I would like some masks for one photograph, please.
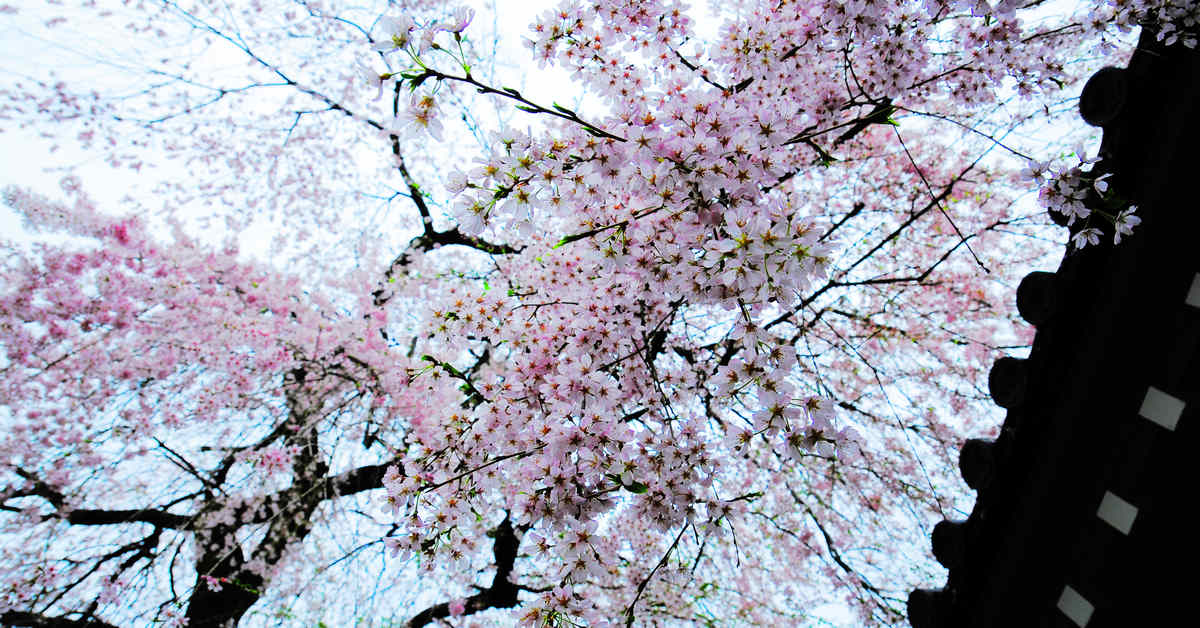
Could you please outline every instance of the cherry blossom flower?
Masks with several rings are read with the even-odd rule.
[[[1047,172],[1049,168],[1049,162],[1030,160],[1020,172],[1020,176],[1024,178],[1030,179],[1040,183]]]
[[[388,53],[406,48],[412,42],[411,33],[417,28],[415,23],[411,17],[406,14],[398,17],[384,17],[379,20],[379,26],[384,36],[371,47],[380,52]]]
[[[1085,228],[1074,234],[1071,239],[1074,245],[1077,249],[1081,249],[1089,245],[1095,245],[1099,244],[1099,240],[1101,233],[1099,229],[1095,228]]]
[[[458,7],[453,13],[450,20],[442,23],[438,25],[438,29],[457,34],[462,33],[470,24],[475,14],[475,9],[468,7]]]
[[[1133,215],[1137,208],[1136,206],[1130,206],[1129,208],[1120,212],[1116,217],[1114,223],[1115,230],[1114,237],[1114,244],[1119,244],[1123,236],[1131,235],[1134,227],[1142,222],[1140,217]]]
[[[359,70],[363,79],[369,86],[375,90],[375,100],[379,100],[382,96],[384,92],[384,88],[394,80],[394,74],[386,72],[380,72],[368,64],[363,62],[359,62]]]
[[[401,120],[408,126],[413,127],[420,131],[426,132],[435,139],[442,139],[443,126],[439,118],[437,106],[432,95],[414,93],[407,108],[403,111]]]

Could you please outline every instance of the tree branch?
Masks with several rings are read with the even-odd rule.
[[[635,619],[634,609],[641,596],[649,583],[658,570],[665,565],[671,555],[678,545],[683,535],[687,528],[685,524],[681,529],[671,545],[648,575],[642,580],[637,589],[635,597],[628,607],[625,611],[626,619],[626,628],[631,628]]]
[[[54,617],[30,612],[9,610],[0,614],[0,625],[29,628],[117,628],[113,625],[90,617],[80,619],[72,619],[60,616]]]
[[[512,524],[510,515],[504,519],[494,531],[494,543],[493,548],[496,571],[491,586],[465,599],[463,614],[471,614],[494,608],[510,608],[518,605],[518,593],[521,588],[509,580],[514,566],[520,543],[517,530]],[[408,628],[420,628],[433,622],[450,616],[450,602],[443,602],[426,608],[411,619],[407,624]],[[523,534],[527,527],[521,525],[518,530]]]
[[[14,470],[16,474],[32,484],[31,488],[3,491],[0,503],[9,499],[24,497],[42,497],[54,507],[56,512],[45,516],[44,519],[58,518],[74,525],[103,525],[133,523],[149,523],[158,527],[172,529],[186,529],[193,517],[168,512],[164,510],[151,508],[114,510],[110,509],[72,509],[67,506],[65,495],[30,472],[18,468]]]
[[[75,525],[109,525],[131,523],[148,523],[158,527],[170,529],[186,529],[190,524],[192,517],[154,509],[107,510],[101,509],[77,509],[69,511],[65,518],[68,523]]]
[[[628,139],[606,131],[599,126],[588,122],[579,117],[577,113],[572,110],[554,103],[550,109],[527,99],[517,90],[511,87],[495,88],[480,82],[474,78],[468,73],[464,76],[446,74],[431,68],[424,68],[423,72],[408,79],[413,85],[419,85],[426,80],[432,78],[438,81],[446,80],[466,83],[475,87],[480,94],[495,94],[521,103],[517,108],[534,114],[546,114],[566,120],[578,125],[591,135],[625,143]]]

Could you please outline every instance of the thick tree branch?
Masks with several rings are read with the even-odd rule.
[[[412,252],[425,253],[444,246],[457,245],[468,247],[492,255],[504,255],[519,253],[523,247],[516,247],[506,244],[495,244],[480,238],[463,234],[457,227],[444,231],[435,231],[426,223],[427,231],[413,238],[406,249],[392,262],[384,273],[385,279],[377,289],[372,292],[374,306],[380,307],[387,303],[395,295],[388,287],[397,273],[413,262]]]
[[[148,523],[158,527],[170,529],[186,529],[192,521],[192,517],[154,509],[138,509],[116,510],[92,509],[78,509],[69,511],[65,519],[69,523],[75,525],[110,525],[132,523]]]
[[[49,616],[31,612],[9,610],[0,614],[0,624],[6,626],[28,628],[117,628],[113,625],[90,617],[75,619],[59,616]]]
[[[1,492],[1,502],[20,497],[42,497],[55,508],[55,513],[45,516],[45,519],[62,519],[73,525],[103,525],[133,523],[148,523],[158,527],[172,529],[185,529],[192,519],[190,516],[171,513],[165,510],[152,508],[138,509],[72,509],[67,507],[65,494],[49,485],[33,474],[22,469],[14,469],[17,474],[31,484],[28,488]]]
[[[267,532],[252,552],[250,565],[235,533],[247,523],[238,516],[232,524],[219,521],[211,527],[197,530],[196,543],[203,551],[197,562],[197,576],[187,608],[188,625],[222,626],[235,625],[262,594],[265,581],[262,569],[255,569],[253,565],[272,566],[278,563],[289,548],[305,540],[313,525],[312,514],[326,497],[324,489],[328,465],[321,452],[316,424],[309,420],[315,410],[321,407],[322,399],[297,378],[285,381],[289,417],[286,423],[298,428],[284,437],[285,445],[299,449],[292,463],[292,486],[285,490],[283,498],[273,504],[270,514]],[[220,501],[210,501],[203,510],[217,514],[226,506]],[[258,500],[256,506],[269,502]]]
[[[491,586],[465,599],[463,614],[471,614],[494,608],[510,608],[518,605],[518,593],[521,588],[510,581],[520,543],[519,533],[523,534],[527,527],[513,528],[511,517],[507,516],[494,531],[494,543],[493,547],[496,572]],[[419,628],[433,622],[450,616],[450,602],[443,602],[424,609],[407,623],[408,628]]]
[[[387,467],[400,462],[394,460],[393,462],[362,466],[325,479],[325,487],[326,493],[333,497],[350,495],[369,490],[382,488],[382,481]]]

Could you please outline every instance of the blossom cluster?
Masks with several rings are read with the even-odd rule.
[[[1134,229],[1142,220],[1134,214],[1137,208],[1120,199],[1110,188],[1109,180],[1111,173],[1102,174],[1094,168],[1084,172],[1083,167],[1097,163],[1099,159],[1083,157],[1082,149],[1077,149],[1079,164],[1054,170],[1048,162],[1031,162],[1022,173],[1040,186],[1039,201],[1050,211],[1061,215],[1069,227],[1080,219],[1084,225],[1075,230],[1072,236],[1072,244],[1078,249],[1097,244],[1102,233],[1100,228],[1091,225],[1094,216],[1105,220],[1112,229],[1114,244],[1119,244],[1123,236],[1131,235]]]
[[[1155,29],[1157,39],[1168,45],[1180,44],[1188,48],[1195,48],[1200,40],[1200,2],[1192,0],[1111,0],[1105,6],[1099,7],[1095,11],[1104,13],[1104,17],[1111,20],[1126,29],[1146,25]]]
[[[649,0],[606,5],[566,2],[531,26],[535,58],[576,72],[605,114],[591,116],[559,106],[537,106],[514,90],[480,87],[545,117],[544,131],[502,130],[491,135],[492,152],[447,178],[457,230],[481,240],[519,242],[521,251],[487,260],[489,288],[465,282],[429,299],[434,351],[412,379],[433,389],[462,388],[468,399],[459,410],[415,424],[406,458],[390,472],[387,499],[403,531],[388,541],[395,552],[433,564],[432,554],[469,562],[473,538],[495,523],[471,514],[506,510],[532,533],[540,553],[558,558],[544,577],[556,587],[528,617],[595,614],[581,592],[623,569],[614,560],[628,536],[606,539],[595,532],[610,521],[629,520],[656,532],[651,545],[690,525],[718,535],[734,529],[755,492],[743,463],[799,470],[823,460],[849,466],[862,461],[870,444],[834,410],[835,402],[797,374],[805,371],[795,337],[769,329],[803,306],[812,287],[828,280],[839,245],[806,182],[828,179],[837,161],[877,156],[896,134],[895,101],[936,114],[996,101],[1000,85],[1012,78],[1026,97],[1054,88],[1064,72],[1052,30],[1032,36],[1017,17],[1018,3],[925,3],[925,7],[873,2],[829,6],[790,2],[748,7],[748,18],[728,21],[712,49],[691,49],[692,23],[681,3]],[[1045,202],[1072,222],[1092,216],[1081,181],[1100,194],[1107,183],[1076,168],[1046,183]],[[403,81],[415,94],[433,93],[448,72],[414,69]],[[938,170],[917,164],[905,146],[910,163],[891,172],[912,186],[927,186]],[[930,27],[925,20],[958,10],[977,16]],[[1128,208],[1116,217],[1118,238],[1138,221]],[[935,33],[952,34],[958,48],[942,50]],[[848,75],[855,82],[851,95],[840,90]],[[984,301],[980,290],[963,302]],[[946,215],[945,232],[958,229]]]

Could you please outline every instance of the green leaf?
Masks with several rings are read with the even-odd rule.
[[[532,113],[538,113],[539,109],[533,107],[522,105],[516,105],[515,107],[520,110]]]
[[[629,484],[624,486],[625,489],[635,494],[643,494],[648,492],[649,487],[642,483],[634,481]]]

